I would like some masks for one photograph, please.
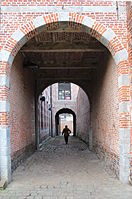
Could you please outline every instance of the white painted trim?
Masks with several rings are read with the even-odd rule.
[[[1,11],[2,13],[6,12],[10,12],[14,13],[13,12],[17,13],[21,12],[22,13],[30,12],[34,13],[39,12],[43,13],[48,12],[58,12],[58,13],[63,11],[64,12],[75,12],[80,13],[85,12],[89,13],[92,12],[96,12],[100,13],[101,12],[106,13],[110,12],[109,13],[113,12],[111,13],[116,13],[116,7],[115,5],[111,6],[65,6],[67,5],[61,6],[47,6],[49,5],[43,6],[31,6],[27,5],[29,6],[1,6]]]

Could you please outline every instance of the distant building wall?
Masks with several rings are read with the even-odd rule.
[[[78,92],[79,87],[76,85],[71,83],[71,100],[58,100],[58,84],[56,83],[57,84],[53,84],[52,86],[52,90],[53,96],[52,94],[53,102],[52,108],[53,114],[53,134],[55,135],[56,132],[55,125],[56,127],[55,122],[55,116],[57,112],[61,109],[66,108],[71,109],[76,115],[76,100]]]
[[[51,135],[51,111],[50,94],[50,86],[46,88],[39,97],[38,101],[39,117],[38,115],[39,119],[39,131],[40,135],[39,139],[40,139],[39,141],[40,143],[44,140]]]
[[[77,102],[77,133],[78,137],[79,137],[83,140],[89,144],[89,140],[90,128],[90,106],[89,102],[88,97],[84,91],[80,88],[79,89],[77,99],[76,104]]]

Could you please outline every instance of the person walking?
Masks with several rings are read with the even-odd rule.
[[[71,131],[66,124],[65,127],[62,132],[62,136],[64,134],[65,143],[68,144],[68,139],[69,135],[71,132]]]

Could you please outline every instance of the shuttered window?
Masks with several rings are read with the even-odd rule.
[[[71,100],[71,84],[69,83],[58,83],[58,99],[61,100]]]

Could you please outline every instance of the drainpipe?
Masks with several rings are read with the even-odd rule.
[[[38,124],[39,126],[38,119],[38,104],[37,89],[37,80],[35,80],[35,142],[36,150],[39,150],[39,129]]]
[[[116,1],[116,9],[117,17],[117,21],[119,18],[119,10],[118,1]]]
[[[53,118],[52,105],[52,84],[50,87],[50,99],[51,113],[51,137],[53,137]]]

